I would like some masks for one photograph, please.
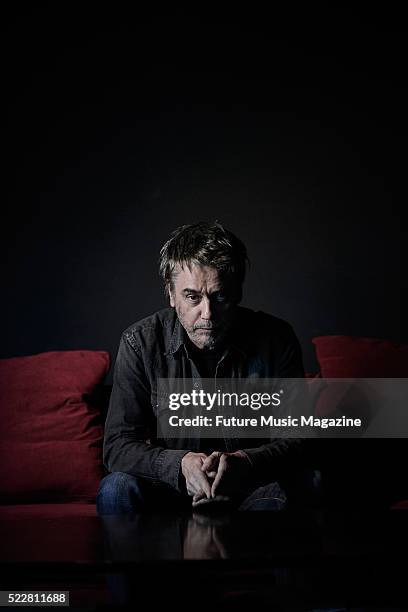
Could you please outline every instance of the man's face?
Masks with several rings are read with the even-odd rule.
[[[191,264],[191,271],[187,266],[179,267],[176,273],[173,289],[170,294],[170,303],[175,309],[181,323],[194,345],[201,349],[212,349],[218,346],[226,334],[230,325],[234,305],[231,296],[231,290],[221,279],[217,270],[212,267]]]

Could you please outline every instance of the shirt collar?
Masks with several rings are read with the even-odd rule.
[[[169,348],[166,354],[174,354],[178,352],[185,343],[184,330],[177,316],[176,317],[174,328],[170,341]]]

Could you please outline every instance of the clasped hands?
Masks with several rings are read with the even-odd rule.
[[[208,456],[203,453],[188,452],[182,459],[181,466],[182,472],[186,482],[187,493],[194,498],[192,502],[193,507],[202,499],[206,498],[208,499],[220,496],[230,498],[245,486],[251,471],[251,464],[249,459],[245,452],[239,450],[235,452],[229,452],[215,451]]]

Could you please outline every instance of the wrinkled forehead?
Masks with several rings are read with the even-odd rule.
[[[231,275],[229,275],[211,266],[205,266],[194,263],[189,263],[185,262],[182,264],[177,264],[174,270],[173,277],[173,282],[177,290],[182,290],[187,288],[199,291],[204,287],[208,289],[217,290],[229,286],[232,281]]]

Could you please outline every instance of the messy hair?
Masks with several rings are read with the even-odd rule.
[[[228,277],[233,281],[237,303],[242,299],[242,286],[245,278],[246,266],[249,261],[245,245],[231,232],[216,220],[213,224],[202,222],[194,224],[181,226],[174,230],[169,239],[161,248],[159,261],[160,271],[165,287],[165,291],[168,296],[173,289],[177,265],[182,268],[186,266],[190,269],[192,264],[214,267],[219,273]]]

